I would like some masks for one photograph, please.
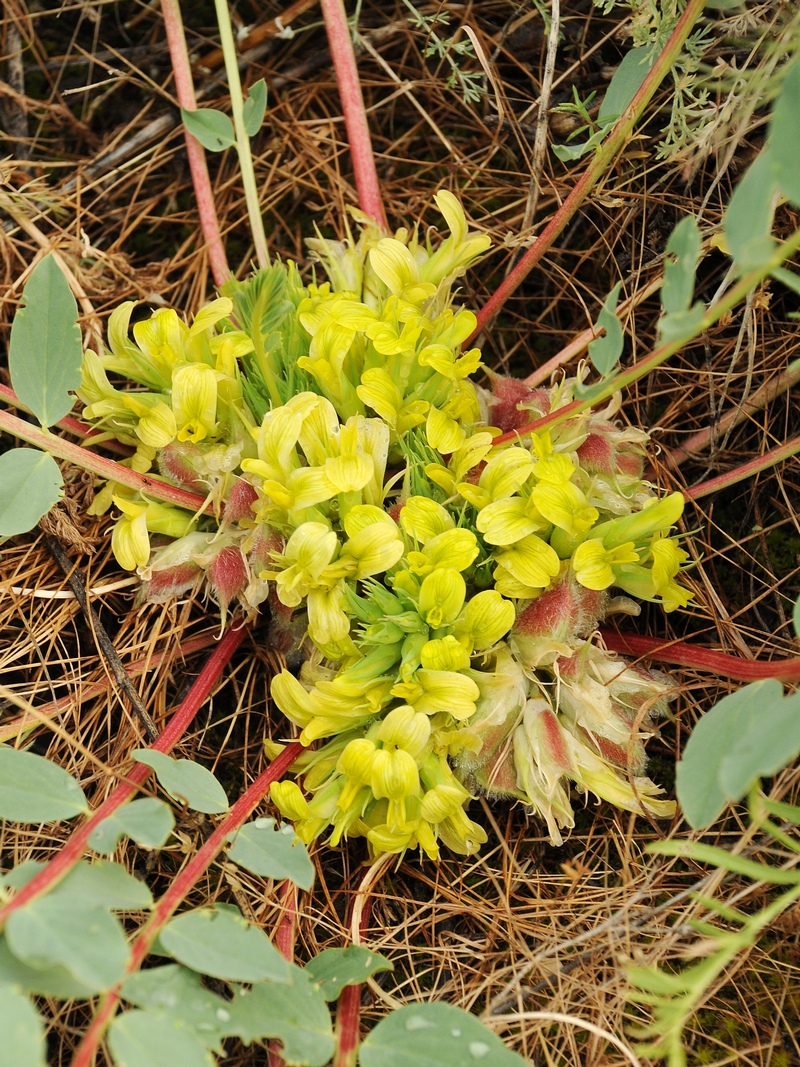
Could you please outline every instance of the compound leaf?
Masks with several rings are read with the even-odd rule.
[[[144,848],[158,849],[166,842],[174,827],[174,817],[169,807],[157,798],[142,798],[126,804],[96,826],[89,838],[89,846],[99,853],[108,855],[113,852],[118,841],[123,837],[127,836]]]
[[[28,965],[13,955],[4,938],[0,936],[0,987],[6,984],[16,985],[33,995],[69,999],[85,999],[92,996],[99,991],[96,987],[87,985],[77,980],[61,965],[45,968],[35,968]]]
[[[47,1067],[45,1056],[45,1032],[43,1022],[28,997],[18,990],[10,986],[0,984],[0,1047],[3,1061],[16,1067]]]
[[[109,1029],[108,1041],[113,1058],[120,1067],[214,1067],[215,1060],[192,1028],[178,1018],[139,1010],[133,1010],[117,1016]]]
[[[236,143],[235,133],[232,121],[225,113],[212,109],[198,109],[191,112],[181,107],[181,114],[182,120],[189,133],[195,137],[206,150],[213,152],[223,151]]]
[[[112,910],[132,910],[150,908],[153,903],[151,892],[146,884],[129,873],[119,864],[97,859],[94,863],[82,861],[53,889],[51,896],[72,897]]]
[[[78,782],[62,768],[41,756],[0,745],[0,818],[26,823],[37,823],[70,818],[88,811],[86,799]]]
[[[763,151],[750,166],[734,191],[723,218],[723,227],[730,253],[742,271],[757,269],[768,261],[775,248],[775,241],[771,234],[776,201],[777,184],[770,148]]]
[[[289,981],[289,965],[261,929],[246,922],[244,918],[227,909],[199,909],[178,916],[169,922],[160,933],[159,941],[162,948],[182,964],[204,974],[230,981],[245,982],[257,982],[268,980],[280,983]]]
[[[67,280],[51,253],[43,259],[32,272],[23,290],[21,305],[12,324],[8,357],[12,385],[22,403],[34,413],[44,427],[50,427],[70,412],[74,402],[69,393],[80,387],[83,352],[80,329],[77,322],[78,309]]]
[[[56,462],[49,454],[28,448],[13,448],[0,455],[0,537],[8,537],[31,530],[62,496],[63,483],[61,473]]]
[[[263,125],[267,102],[267,88],[265,80],[261,78],[250,89],[243,105],[243,124],[249,137],[255,136]]]
[[[505,1047],[500,1039],[470,1014],[451,1005],[437,1002],[403,1007],[393,1012],[379,1022],[362,1043],[358,1061],[360,1067],[490,1067],[525,1067],[527,1060]]]
[[[229,1025],[231,1017],[230,1002],[203,987],[200,974],[176,964],[170,964],[138,972],[127,978],[122,991],[123,998],[136,1006],[155,1014],[167,1015],[194,1029],[201,1042],[216,1051],[221,1051],[221,1038],[230,1032]]]
[[[255,874],[276,879],[289,879],[301,888],[308,890],[312,887],[314,878],[314,867],[305,847],[289,825],[278,828],[273,818],[260,818],[241,827],[226,852],[231,860]]]
[[[800,691],[785,697],[779,682],[753,704],[750,713],[742,724],[743,730],[730,739],[729,748],[720,765],[720,784],[731,800],[736,801],[746,794],[756,779],[772,776],[797,757],[800,750]]]
[[[326,949],[311,959],[304,969],[305,974],[319,988],[326,1001],[336,1000],[345,986],[361,984],[375,973],[394,970],[393,964],[383,956],[355,944],[343,949]]]
[[[211,772],[189,759],[176,759],[151,749],[136,749],[132,754],[138,761],[152,768],[164,789],[179,802],[184,803],[191,809],[210,814],[225,812],[229,808],[228,799],[223,788]]]

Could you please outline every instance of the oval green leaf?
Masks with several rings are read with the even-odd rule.
[[[229,1033],[229,1024],[231,1019],[230,1002],[203,987],[200,974],[176,964],[169,964],[134,973],[126,979],[122,991],[123,998],[137,1007],[154,1013],[167,1015],[194,1029],[201,1043],[221,1053],[221,1038]]]
[[[78,309],[67,280],[51,253],[43,259],[32,272],[23,290],[21,304],[12,325],[9,347],[9,367],[12,385],[20,401],[34,413],[44,427],[52,426],[71,411],[75,399],[69,394],[80,387],[83,352],[80,329],[77,323]]]
[[[301,969],[293,966],[291,983],[282,985],[263,983],[256,984],[248,991],[240,990],[230,1006],[231,1020],[226,1024],[229,1033],[238,1037],[247,1044],[267,1038],[277,1038],[283,1043],[282,1056],[287,1064],[309,1067],[321,1067],[329,1062],[334,1050],[334,1041],[329,1010],[320,991],[310,983]]]
[[[229,806],[228,799],[222,787],[212,773],[193,761],[186,759],[176,760],[169,756],[151,749],[137,749],[132,754],[138,761],[152,768],[164,789],[177,800],[193,810],[209,814],[215,814],[227,811]]]
[[[150,890],[144,882],[130,874],[119,864],[103,860],[98,860],[93,863],[82,861],[54,888],[51,895],[78,899],[112,910],[134,910],[150,908],[153,902]]]
[[[779,95],[773,109],[767,150],[774,164],[774,175],[783,194],[796,206],[800,206],[800,140],[797,129],[797,117],[800,112],[800,60],[795,60],[786,71]]]
[[[256,875],[278,879],[289,879],[302,889],[310,890],[314,880],[314,867],[306,849],[289,824],[279,828],[273,818],[260,818],[241,827],[227,851],[228,858]]]
[[[199,909],[178,916],[166,925],[159,936],[160,946],[179,962],[200,973],[230,981],[253,982],[268,980],[281,983],[289,981],[289,965],[262,930],[226,909]]]
[[[16,989],[9,986],[0,985],[0,1046],[3,1062],[16,1067],[47,1067],[45,1055],[45,1032],[43,1022],[28,997]]]
[[[311,959],[304,969],[306,975],[319,988],[326,1001],[336,1000],[345,986],[362,984],[375,973],[394,970],[393,964],[383,956],[355,944],[343,949],[326,949]]]
[[[213,152],[219,152],[234,145],[236,141],[234,128],[231,119],[224,113],[211,109],[200,109],[191,111],[181,108],[181,114],[184,125],[191,135],[195,137],[206,150]]]
[[[53,457],[46,453],[27,448],[14,448],[0,455],[0,537],[8,537],[31,530],[62,496],[63,483],[61,473]]]
[[[52,997],[62,999],[85,999],[100,991],[97,987],[87,985],[78,981],[63,966],[55,966],[47,968],[33,968],[16,958],[11,952],[4,938],[0,936],[0,987],[4,984],[15,984],[31,995]]]
[[[403,1007],[391,1013],[373,1029],[361,1045],[358,1062],[361,1067],[526,1067],[527,1060],[505,1047],[500,1039],[471,1015],[461,1009],[442,1003],[429,1003]]]
[[[261,78],[250,89],[243,106],[243,124],[249,137],[255,136],[262,126],[266,110],[267,100],[267,88],[265,80]]]
[[[0,818],[23,823],[38,823],[71,818],[88,811],[86,799],[78,782],[63,769],[43,757],[0,745]]]
[[[35,899],[10,915],[6,927],[6,936],[9,948],[16,957],[32,968],[63,967],[77,980],[98,990],[109,989],[121,978],[129,957],[129,948],[121,924],[104,908],[76,897],[67,898],[55,893]]]
[[[214,1067],[214,1059],[193,1030],[179,1019],[164,1015],[157,1015],[146,1011],[132,1010],[116,1017],[109,1030],[108,1042],[115,1062],[122,1067]]]
[[[770,687],[771,693],[754,706],[743,724],[743,729],[730,739],[729,749],[720,764],[720,784],[730,800],[736,801],[745,795],[757,779],[772,776],[795,759],[800,752],[800,691],[784,697],[781,684],[777,682],[777,687]]]
[[[160,849],[171,834],[174,827],[174,817],[169,807],[157,798],[141,798],[128,803],[96,826],[89,838],[89,846],[99,853],[107,855],[113,852],[118,841],[123,837],[129,837],[140,846],[150,849]]]
[[[620,280],[608,295],[598,316],[597,325],[605,331],[604,335],[593,340],[588,347],[588,353],[593,366],[603,378],[610,375],[622,355],[624,340],[623,330],[619,319],[615,313],[622,284]]]
[[[777,182],[774,174],[772,157],[768,150],[764,150],[749,167],[735,189],[723,217],[723,227],[731,255],[742,271],[758,269],[769,260],[775,247],[775,241],[771,234],[776,201]]]
[[[598,123],[603,124],[619,117],[633,99],[652,66],[655,57],[649,48],[641,47],[629,50],[623,58],[612,78],[598,112]]]

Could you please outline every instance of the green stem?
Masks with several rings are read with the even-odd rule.
[[[662,81],[671,68],[705,5],[706,0],[690,0],[661,52],[632,100],[593,157],[591,162],[564,202],[541,233],[479,312],[477,329],[465,344],[470,346],[553,244],[596,184],[610,167],[614,159],[628,141],[634,127]]]
[[[220,38],[230,93],[232,116],[237,142],[237,149],[248,215],[258,266],[264,269],[269,263],[267,243],[259,201],[249,137],[244,125],[243,114],[243,96],[239,72],[237,55],[228,7],[227,0],[215,0],[215,7],[220,34]]]
[[[0,429],[60,459],[70,462],[107,480],[119,483],[163,502],[195,512],[213,512],[213,506],[211,502],[193,493],[159,480],[152,476],[139,474],[116,462],[32,425],[0,408]]]
[[[682,349],[693,339],[708,330],[745,298],[748,292],[760,283],[800,248],[800,227],[786,241],[779,245],[768,261],[760,267],[743,275],[719,301],[707,310],[701,321],[691,334],[662,344],[634,366],[618,373],[604,382],[601,389],[584,399],[574,401],[535,421],[501,435],[493,440],[494,445],[516,440],[525,435],[563,422],[611,397],[615,393],[644,377]]]

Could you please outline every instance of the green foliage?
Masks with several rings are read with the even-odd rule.
[[[774,678],[750,684],[724,698],[699,721],[691,735],[677,768],[676,786],[678,798],[687,821],[695,828],[707,827],[718,817],[727,802],[739,801],[760,777],[774,774],[800,753],[800,691],[784,698],[782,684]]]
[[[622,354],[624,337],[621,323],[615,313],[622,285],[622,282],[618,282],[607,297],[598,316],[597,326],[605,331],[604,335],[591,342],[588,347],[588,353],[593,366],[603,378],[608,377],[615,368]]]
[[[155,798],[141,798],[126,804],[96,826],[89,838],[89,846],[100,854],[109,854],[113,852],[119,840],[124,837],[129,837],[140,846],[151,849],[157,849],[163,846],[174,828],[174,817],[168,806]]]
[[[230,1031],[246,1043],[268,1038],[279,1038],[283,1044],[282,1054],[287,1064],[320,1067],[328,1062],[334,1050],[334,1045],[330,1014],[322,994],[299,967],[290,966],[288,983],[278,985],[261,982],[248,989],[238,989],[230,1008],[231,1012]]]
[[[474,46],[470,40],[457,40],[455,36],[441,37],[436,31],[436,27],[449,25],[450,15],[442,10],[432,15],[422,14],[410,0],[404,0],[405,5],[411,13],[409,21],[413,26],[426,34],[427,38],[423,53],[424,58],[437,58],[445,62],[450,68],[450,73],[445,82],[448,88],[459,88],[465,103],[479,103],[484,95],[483,78],[482,73],[466,71],[461,66],[462,60],[475,58]]]
[[[46,512],[58,502],[62,495],[63,482],[59,468],[51,455],[27,448],[17,448],[0,455],[0,539],[31,530]]]
[[[178,916],[169,922],[160,933],[160,944],[172,957],[190,968],[223,980],[242,982],[257,982],[269,979],[276,982],[290,982],[289,965],[259,928],[249,924],[234,910],[218,908],[196,909]]]
[[[658,324],[660,341],[673,341],[684,336],[688,339],[696,333],[704,316],[704,308],[700,301],[691,306],[695,283],[696,270],[700,255],[702,240],[696,220],[691,216],[687,216],[675,227],[667,243],[661,298],[664,312]]]
[[[305,973],[320,990],[325,999],[329,1001],[337,999],[342,989],[349,985],[360,984],[375,973],[394,970],[391,962],[381,955],[356,945],[351,945],[344,949],[325,949],[311,960],[305,968]]]
[[[199,109],[192,111],[181,108],[182,121],[191,135],[195,137],[207,151],[219,152],[236,145],[236,138],[233,123],[228,115],[214,109]]]
[[[800,60],[795,60],[789,67],[785,75],[780,94],[773,109],[770,125],[768,152],[773,166],[775,179],[782,192],[796,206],[800,206],[800,137],[798,137],[797,118],[800,113]]]
[[[83,351],[80,331],[77,321],[77,305],[64,275],[51,254],[45,257],[32,272],[23,290],[21,304],[13,320],[9,348],[9,366],[12,385],[20,400],[36,415],[43,427],[52,426],[71,411],[75,399],[69,394],[80,386]]]
[[[741,270],[757,269],[771,257],[775,247],[775,241],[771,234],[772,224],[776,203],[777,185],[771,160],[768,151],[763,151],[749,168],[735,189],[725,213],[723,223],[729,250]]]
[[[234,862],[255,874],[276,879],[289,879],[303,889],[310,890],[314,880],[314,868],[306,849],[289,824],[279,828],[273,818],[260,818],[241,827],[227,850],[228,857]]]
[[[267,98],[267,88],[265,80],[261,78],[251,87],[243,105],[243,124],[249,137],[255,136],[262,126],[266,112]]]
[[[185,759],[176,760],[169,756],[151,749],[136,749],[132,754],[134,758],[152,768],[163,788],[178,801],[191,809],[208,814],[217,814],[226,811],[229,806],[228,799],[222,787],[212,773],[191,760]]]
[[[652,67],[655,57],[651,50],[643,47],[631,48],[625,55],[613,75],[598,112],[598,123],[602,125],[616,121],[629,105]]]
[[[179,1018],[172,1015],[158,1015],[145,1011],[134,1010],[117,1016],[110,1027],[108,1036],[109,1046],[115,1061],[125,1067],[213,1067],[214,1059],[196,1033]]]
[[[527,1062],[522,1057],[505,1047],[500,1039],[467,1012],[442,1002],[404,1006],[383,1019],[370,1033],[360,1047],[358,1063],[360,1067],[472,1067],[520,1067]]]
[[[37,823],[70,818],[88,811],[86,799],[78,782],[60,767],[40,756],[0,745],[0,818],[26,823]]]
[[[17,989],[9,985],[3,985],[0,978],[0,1045],[4,1062],[19,1067],[46,1067],[45,1052],[44,1027],[38,1014],[29,999]]]

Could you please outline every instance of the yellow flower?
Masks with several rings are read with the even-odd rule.
[[[578,545],[572,557],[572,565],[578,582],[586,588],[594,590],[603,590],[615,583],[615,567],[625,564],[638,562],[639,557],[635,550],[633,542],[628,542],[609,549],[606,548],[601,538],[592,538]]]
[[[146,517],[147,505],[134,503],[115,496],[113,500],[124,516],[116,522],[112,532],[112,552],[122,568],[128,570],[134,570],[138,567],[146,565],[149,559],[150,551]]]
[[[417,671],[415,677],[418,690],[413,700],[409,701],[417,712],[432,715],[445,712],[460,721],[470,718],[475,712],[476,704],[480,691],[473,679],[462,673],[424,668]],[[395,691],[400,687],[394,686]]]
[[[479,510],[496,501],[510,497],[528,480],[533,466],[530,453],[526,448],[512,447],[490,458],[481,474],[478,485],[463,482],[458,484],[457,489],[459,493]]]
[[[406,401],[395,383],[384,368],[370,368],[361,375],[361,383],[356,390],[359,399],[368,407],[372,408],[398,436],[402,436],[408,430],[424,422],[430,405],[427,401]]]
[[[479,550],[476,537],[472,531],[465,528],[456,528],[439,534],[427,542],[422,551],[410,551],[407,557],[410,570],[417,575],[423,577],[440,568],[447,568],[464,572],[478,556]]]
[[[309,621],[308,628],[309,635],[318,646],[322,647],[335,645],[347,638],[350,630],[350,620],[344,609],[346,604],[343,579],[331,587],[321,586],[310,589],[307,595],[307,605]]]
[[[468,652],[453,634],[441,638],[428,641],[421,649],[420,656],[422,667],[426,669],[446,671],[459,671],[470,667],[470,656]]]
[[[602,538],[604,544],[610,548],[629,542],[638,543],[655,535],[665,534],[677,521],[683,513],[684,499],[681,493],[675,492],[661,500],[652,502],[649,506],[645,506],[642,511],[606,522],[596,527],[593,532],[596,537]]]
[[[316,522],[306,522],[296,529],[287,542],[282,553],[272,553],[275,565],[281,569],[263,571],[260,577],[276,581],[278,596],[282,603],[291,607],[297,607],[312,589],[316,588],[323,572],[333,559],[339,547],[337,535],[326,525]]]
[[[361,489],[372,479],[374,472],[374,464],[371,456],[365,454],[359,448],[359,417],[351,417],[339,432],[339,456],[335,458],[328,458],[325,463],[325,475],[335,488],[337,493],[355,492]]]
[[[369,252],[369,262],[372,268],[393,295],[401,296],[412,303],[418,305],[429,299],[437,291],[434,283],[420,281],[420,270],[409,249],[398,240],[391,238],[384,238]]]
[[[417,359],[420,366],[430,367],[449,380],[456,381],[466,378],[477,371],[482,366],[480,350],[476,348],[472,349],[461,355],[457,355],[453,348],[440,343],[428,345],[419,351]]]
[[[476,521],[477,528],[488,544],[503,546],[513,545],[529,535],[546,530],[550,524],[538,510],[531,498],[513,496],[508,498],[494,501],[481,508]]]
[[[172,375],[172,404],[178,429],[177,436],[180,441],[190,440],[196,443],[216,434],[217,384],[218,376],[216,371],[202,363],[191,363],[175,368]]]
[[[456,452],[465,440],[466,435],[465,431],[456,420],[432,405],[428,412],[426,427],[426,434],[428,441],[432,448],[445,455]]]
[[[431,734],[431,725],[429,717],[408,705],[402,705],[391,710],[381,722],[376,735],[378,740],[405,750],[416,759],[422,754],[428,744]]]
[[[590,506],[584,493],[571,482],[556,483],[551,481],[541,481],[531,491],[531,500],[540,514],[555,526],[564,531],[571,537],[576,538],[586,533],[598,519],[599,513],[595,508]]]
[[[496,554],[497,563],[519,582],[529,587],[541,589],[549,586],[552,578],[559,574],[560,562],[556,553],[545,541],[535,535],[531,534],[516,542],[512,548],[506,549]]]
[[[514,622],[516,614],[513,604],[503,598],[497,590],[484,590],[471,597],[454,625],[454,634],[472,650],[482,651],[496,644],[510,629]]]
[[[464,603],[466,592],[466,584],[463,577],[457,570],[450,568],[439,568],[428,575],[422,583],[419,595],[419,613],[428,625],[434,629],[451,624],[458,616]]]
[[[441,505],[427,497],[412,496],[405,503],[400,512],[399,518],[400,524],[407,534],[423,545],[438,535],[454,528],[454,521],[447,510]]]

